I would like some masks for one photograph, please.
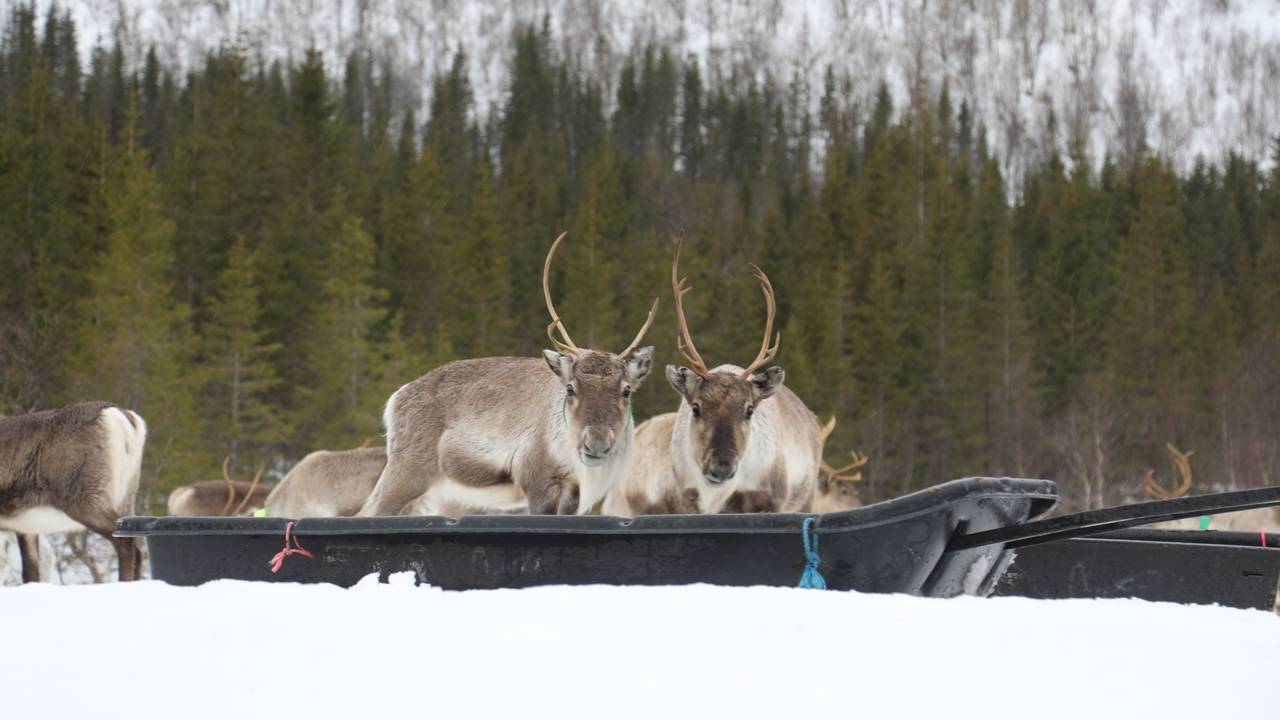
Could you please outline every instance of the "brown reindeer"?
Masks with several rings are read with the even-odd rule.
[[[0,418],[0,528],[31,536],[20,540],[24,581],[39,580],[37,534],[89,529],[110,541],[117,552],[119,580],[136,580],[141,570],[141,551],[135,539],[112,537],[118,519],[132,512],[138,486],[147,430],[145,422],[137,413],[106,402],[79,402],[58,409]]]
[[[343,517],[355,515],[367,500],[386,464],[387,455],[384,447],[363,447],[344,451],[318,451],[310,453],[291,469],[265,500],[267,516],[296,518],[307,517]]]
[[[272,487],[259,485],[265,468],[260,465],[252,481],[248,482],[231,479],[229,472],[230,456],[224,459],[222,467],[223,478],[219,480],[202,481],[174,489],[167,498],[167,509],[169,514],[175,516],[192,516],[213,517],[238,516],[264,506]]]
[[[455,516],[478,513],[584,514],[603,498],[626,468],[634,437],[629,398],[651,371],[653,347],[638,347],[656,313],[657,299],[636,338],[620,353],[580,348],[572,341],[552,302],[549,284],[550,266],[563,234],[553,243],[543,264],[543,293],[551,319],[546,332],[554,349],[543,350],[542,358],[514,357],[470,359],[449,363],[396,390],[383,412],[387,436],[387,464],[359,515],[436,514]]]
[[[776,310],[774,290],[766,274],[757,267],[751,266],[765,300],[766,318],[762,344],[754,360],[745,368],[730,364],[709,368],[696,349],[683,307],[683,297],[690,289],[677,271],[683,240],[676,238],[671,278],[679,328],[678,349],[690,366],[666,366],[666,377],[683,401],[672,419],[661,416],[646,423],[646,435],[636,439],[639,445],[661,446],[668,432],[670,476],[664,470],[659,481],[639,475],[628,476],[623,493],[629,497],[672,498],[680,505],[695,497],[698,512],[808,512],[814,503],[821,450],[820,433],[816,417],[795,394],[783,386],[784,369],[770,365],[778,350],[781,336],[772,333]],[[649,438],[647,433],[661,434],[662,438]]]
[[[861,507],[863,503],[859,497],[854,483],[861,481],[862,477],[860,470],[869,461],[866,456],[855,451],[851,452],[852,462],[838,468],[833,467],[824,460],[820,460],[820,470],[817,493],[813,509],[816,512],[832,512]],[[823,449],[836,425],[836,419],[833,415],[823,427],[820,435]]]
[[[1166,448],[1179,479],[1171,489],[1166,489],[1156,480],[1154,469],[1148,469],[1141,484],[1145,494],[1155,500],[1168,500],[1183,497],[1189,492],[1193,484],[1190,460],[1195,451],[1182,452],[1170,443],[1166,443]],[[1280,532],[1280,507],[1267,507],[1215,515],[1211,516],[1211,527],[1216,530],[1251,532],[1263,531],[1269,533]],[[1152,528],[1188,530],[1200,529],[1201,523],[1200,518],[1186,518],[1153,524]]]

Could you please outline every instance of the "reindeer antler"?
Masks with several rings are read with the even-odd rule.
[[[836,416],[832,415],[820,430],[820,448],[825,449],[826,443],[836,426],[837,422]]]
[[[633,340],[623,351],[619,353],[619,357],[625,358],[635,351],[643,338],[653,323],[659,303],[659,298],[655,297],[650,309],[646,320],[639,332]]]
[[[1149,495],[1159,500],[1170,500],[1185,496],[1192,486],[1192,473],[1189,460],[1195,451],[1180,452],[1173,444],[1167,442],[1166,447],[1179,478],[1178,484],[1171,490],[1165,490],[1155,478],[1154,470],[1148,469],[1144,477],[1142,485],[1144,491]]]
[[[576,354],[583,351],[572,340],[554,306],[549,285],[549,274],[552,261],[558,247],[568,233],[563,231],[553,243],[544,262],[544,268],[542,281],[545,302],[551,318],[546,330],[549,340],[558,352]],[[645,322],[633,340],[618,356],[624,358],[635,351],[654,321],[660,298],[655,297]],[[560,334],[560,339],[556,338],[556,333]]]
[[[868,457],[854,450],[851,454],[854,461],[840,468],[833,467],[820,457],[820,469],[832,480],[855,482],[862,480],[860,472],[850,475],[844,475],[843,473],[860,468],[868,462]],[[833,432],[837,422],[836,418],[833,414],[820,431],[820,447],[824,450],[827,441]]]
[[[549,250],[544,262],[544,268],[542,280],[544,297],[551,319],[547,327],[547,335],[554,348],[559,352],[574,354],[582,351],[572,340],[564,326],[553,304],[549,286],[549,276],[551,264],[558,247],[568,233],[563,231],[556,239]],[[563,340],[557,339],[555,335],[558,332]]]
[[[242,513],[252,497],[254,492],[260,481],[265,469],[265,464],[260,464],[247,492],[232,514],[237,516]]]
[[[691,336],[682,302],[683,295],[692,289],[686,286],[684,278],[680,278],[678,272],[678,265],[683,243],[683,237],[673,237],[675,248],[672,270],[672,281],[679,333],[677,337],[677,348],[680,353],[690,365],[693,370],[703,377],[709,375],[710,371],[698,352]]]
[[[229,463],[231,459],[230,454],[224,458],[222,466],[223,479],[226,485],[227,491],[227,499],[219,516],[227,516],[235,500],[235,489],[234,484],[229,475]]]
[[[776,335],[772,346],[769,344],[776,312],[776,304],[775,295],[770,281],[765,273],[757,265],[751,264],[753,273],[759,283],[766,303],[767,317],[761,348],[756,357],[743,371],[740,375],[740,379],[745,380],[757,369],[770,361],[775,357],[780,345],[780,332]]]

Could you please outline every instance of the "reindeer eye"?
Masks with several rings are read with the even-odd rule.
[[[694,402],[691,406],[692,413],[694,417],[701,417],[700,405]]]
[[[754,411],[754,406],[748,406],[746,410],[746,418],[748,419],[752,418]]]
[[[629,398],[632,393],[632,388],[629,386],[624,386],[622,393],[623,398]]]

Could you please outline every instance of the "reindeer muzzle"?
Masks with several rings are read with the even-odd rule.
[[[736,463],[728,461],[716,460],[708,464],[704,469],[704,476],[707,482],[713,486],[719,486],[732,479],[736,473]]]
[[[608,458],[614,443],[613,433],[588,430],[583,433],[582,441],[579,448],[580,458],[585,465],[592,466],[604,463]]]

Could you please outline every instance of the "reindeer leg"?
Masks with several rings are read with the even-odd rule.
[[[556,513],[562,515],[576,515],[580,501],[580,486],[575,482],[566,481],[562,483],[559,501]]]
[[[527,483],[524,488],[527,499],[530,514],[572,514],[576,512],[578,493],[576,482],[571,482],[565,474],[551,474],[545,470],[530,474],[538,480]],[[572,509],[566,512],[562,509],[570,502],[566,496],[570,494],[570,485],[572,489]]]
[[[140,568],[140,551],[134,538],[118,538],[113,535],[119,516],[114,511],[76,506],[58,507],[71,518],[111,543],[117,554],[118,576],[119,581],[131,581],[137,579]]]
[[[31,534],[18,534],[17,538],[22,565],[22,579],[24,583],[40,581],[39,553],[39,536]]]
[[[391,456],[373,491],[358,514],[360,516],[391,516],[403,514],[405,508],[429,489],[430,483],[425,481],[425,473],[418,471],[421,467],[434,468],[434,457],[430,462],[406,463],[397,456]]]
[[[755,490],[734,492],[728,499],[721,513],[751,513],[774,512],[776,507],[772,497],[767,492]]]
[[[126,538],[108,537],[115,549],[118,559],[118,580],[122,582],[138,580],[141,564],[140,552],[136,539],[131,537]]]

